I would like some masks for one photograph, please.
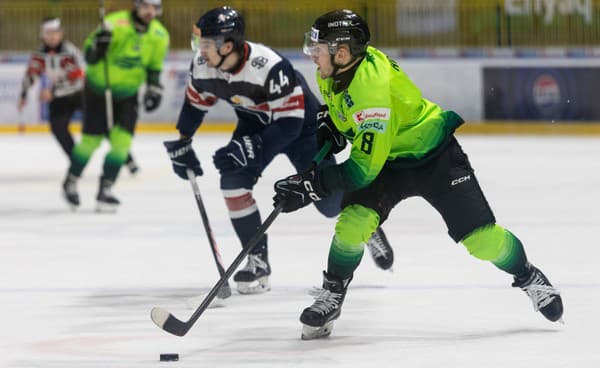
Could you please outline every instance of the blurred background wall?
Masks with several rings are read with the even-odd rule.
[[[598,45],[600,40],[600,24],[597,19],[600,14],[600,0],[343,0],[233,0],[228,2],[204,0],[164,0],[164,14],[162,20],[173,35],[173,49],[187,48],[191,25],[205,10],[226,4],[233,6],[247,18],[248,38],[280,48],[296,48],[302,41],[302,36],[317,15],[336,8],[349,8],[364,16],[371,27],[373,43],[381,47],[466,47]],[[40,19],[46,16],[61,16],[71,38],[79,44],[98,21],[98,0],[1,0],[0,5],[0,50],[28,50],[37,44],[37,29]],[[130,7],[131,0],[106,0],[109,11]]]
[[[164,13],[160,19],[170,32],[172,43],[163,78],[167,93],[165,103],[156,114],[141,116],[141,121],[170,122],[174,121],[183,96],[181,89],[187,75],[187,65],[191,57],[189,43],[191,26],[202,13],[213,7],[231,5],[240,11],[246,19],[248,39],[269,45],[284,53],[314,86],[314,67],[308,58],[303,56],[300,49],[304,34],[318,15],[337,8],[353,9],[367,19],[372,33],[372,44],[396,59],[423,91],[424,95],[446,108],[457,111],[468,120],[478,122],[491,120],[583,123],[600,122],[600,110],[594,98],[600,91],[600,0],[309,0],[233,0],[228,2],[207,0],[163,0]],[[28,54],[39,46],[39,21],[46,16],[58,16],[62,18],[68,39],[81,46],[84,38],[98,25],[98,0],[0,0],[0,125],[14,123],[20,119],[30,122],[44,121],[43,106],[31,104],[23,116],[17,116],[15,109],[20,80]],[[229,108],[222,103],[210,117],[212,121],[233,121],[234,117]],[[131,8],[132,0],[106,0],[108,11]]]

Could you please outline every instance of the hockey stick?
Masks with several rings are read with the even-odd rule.
[[[271,225],[283,209],[284,202],[278,204],[259,228],[255,234],[248,242],[219,280],[214,286],[199,306],[188,320],[184,322],[178,319],[172,314],[165,309],[160,307],[154,307],[151,312],[151,319],[158,327],[176,336],[184,336],[196,322],[217,295],[220,289],[250,252],[258,243]],[[331,147],[331,143],[327,142],[321,149],[313,160],[312,166],[313,168],[328,154]]]
[[[190,169],[187,169],[187,175],[191,185],[202,220],[209,242],[212,253],[221,278],[225,273],[222,260],[210,226],[208,218],[201,196],[199,188],[197,184],[194,172]],[[231,289],[227,281],[225,281],[224,286],[220,288],[217,296],[222,299],[225,299],[231,296]]]
[[[108,57],[106,52],[103,59],[105,86],[105,105],[107,120],[107,130],[109,134],[114,124],[113,105],[112,92],[110,88]],[[100,0],[99,14],[100,14],[101,29],[105,29],[104,19],[105,17],[105,0]]]

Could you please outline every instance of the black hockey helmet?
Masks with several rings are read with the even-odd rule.
[[[359,56],[365,53],[370,40],[370,32],[367,23],[357,14],[350,10],[344,9],[329,12],[317,18],[312,26],[311,31],[305,35],[304,50],[306,54],[311,55],[311,49],[317,43],[327,43],[330,55],[336,54],[339,44],[348,44],[352,56]]]
[[[214,38],[219,48],[223,42],[232,41],[236,49],[241,48],[244,42],[244,36],[245,26],[243,18],[236,10],[228,6],[224,6],[210,10],[200,17],[195,24],[201,31],[201,38]]]

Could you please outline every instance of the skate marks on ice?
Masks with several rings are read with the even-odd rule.
[[[185,367],[200,363],[225,363],[233,365],[260,364],[270,367],[285,365],[291,363],[308,366],[324,366],[339,363],[339,359],[331,356],[332,351],[359,359],[355,350],[371,349],[384,351],[394,346],[404,349],[438,348],[498,339],[507,340],[522,337],[533,339],[558,331],[551,328],[520,327],[515,323],[506,328],[482,323],[480,327],[469,326],[465,327],[452,323],[437,326],[428,321],[426,308],[415,317],[413,309],[405,314],[389,318],[390,313],[401,310],[402,299],[416,300],[410,290],[373,288],[359,284],[353,290],[347,305],[331,336],[322,340],[300,341],[301,325],[298,320],[300,310],[311,302],[306,288],[275,288],[272,292],[261,295],[234,295],[228,299],[228,307],[208,311],[184,339],[171,336],[156,328],[148,318],[151,305],[165,305],[184,319],[192,312],[184,307],[184,301],[202,291],[196,288],[164,289],[137,289],[78,291],[60,308],[62,313],[72,316],[60,334],[35,341],[30,347],[43,359],[21,360],[14,362],[13,367],[38,367],[43,368],[66,367],[147,367],[156,360],[159,354],[171,351],[179,353],[182,360],[178,364]],[[395,293],[400,296],[385,306],[373,295]],[[54,290],[51,295],[70,294]]]

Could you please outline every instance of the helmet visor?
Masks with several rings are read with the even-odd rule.
[[[318,57],[323,53],[327,53],[328,49],[327,44],[323,43],[319,43],[318,39],[314,38],[314,31],[306,32],[304,36],[303,53],[309,56],[314,57]]]
[[[192,32],[191,39],[191,47],[194,52],[203,51],[218,50],[224,43],[224,36],[212,37],[202,37]]]

